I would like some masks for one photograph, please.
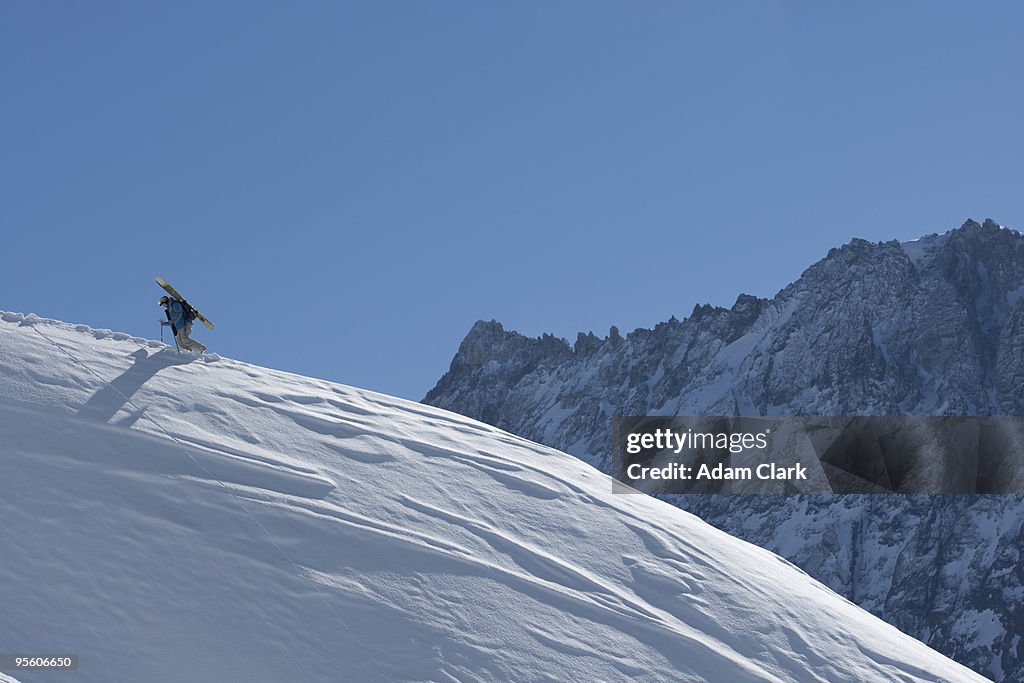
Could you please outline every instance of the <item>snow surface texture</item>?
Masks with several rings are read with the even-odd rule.
[[[78,653],[77,673],[17,673],[22,682],[61,681],[618,680],[731,681],[978,681],[980,677],[848,602],[775,555],[722,533],[686,512],[649,497],[614,495],[608,478],[571,456],[437,408],[223,359],[182,356],[156,342],[18,314],[0,313],[0,420],[3,471],[0,480],[0,631],[5,651]]]
[[[731,309],[699,305],[685,321],[673,320],[623,336],[614,327],[606,338],[581,333],[573,345],[549,335],[533,339],[503,329],[499,322],[478,322],[462,343],[448,371],[424,402],[452,410],[581,457],[603,469],[608,467],[611,415],[1024,415],[1024,236],[995,223],[967,221],[961,228],[908,243],[855,241],[830,253],[770,300],[741,294]],[[1024,681],[1024,496],[969,497],[849,496],[778,497],[686,496],[674,501],[722,529],[781,554],[830,587],[948,655],[995,680]]]

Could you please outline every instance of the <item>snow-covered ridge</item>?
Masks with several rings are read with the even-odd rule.
[[[613,495],[608,478],[570,456],[452,413],[387,396],[224,359],[181,356],[160,343],[19,314],[0,313],[0,605],[0,632],[4,651],[78,653],[81,681],[585,680],[762,681],[973,681],[982,679],[840,598],[777,556],[725,535],[679,509],[645,497]],[[23,683],[72,675],[18,672]]]
[[[506,330],[496,321],[476,323],[461,344],[448,371],[423,401],[473,417],[608,468],[611,416],[615,415],[1024,415],[1024,236],[993,221],[967,221],[960,228],[909,243],[852,241],[831,251],[770,300],[741,294],[731,309],[697,305],[689,317],[602,339],[581,333],[574,345],[549,336],[531,339]],[[881,498],[877,497],[684,497],[678,503],[724,530],[782,554],[826,584],[945,653],[996,680],[1024,681],[1024,575],[1017,571],[1023,544],[1024,497]],[[1002,629],[993,639],[993,622]]]

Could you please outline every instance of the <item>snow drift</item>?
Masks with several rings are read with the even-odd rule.
[[[0,320],[0,652],[78,653],[80,669],[73,673],[12,672],[20,681],[185,681],[494,680],[849,681],[979,681],[983,679],[841,598],[783,560],[715,529],[679,509],[647,497],[612,495],[609,478],[575,458],[446,411],[370,392],[218,358],[181,356],[161,343],[7,312]]]

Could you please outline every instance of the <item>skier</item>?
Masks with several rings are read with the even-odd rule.
[[[207,349],[204,345],[190,338],[192,323],[196,318],[196,313],[192,307],[180,300],[165,295],[160,298],[158,304],[164,308],[167,317],[167,321],[160,321],[160,325],[169,325],[179,347],[189,351],[197,351],[201,353]]]

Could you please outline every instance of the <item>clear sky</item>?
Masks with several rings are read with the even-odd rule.
[[[164,276],[218,325],[194,335],[216,352],[255,363],[418,399],[438,380],[474,320],[494,318],[525,334],[627,331],[689,314],[696,302],[730,306],[741,291],[769,297],[828,251],[852,238],[909,239],[988,217],[1024,229],[1024,4],[963,2],[159,2],[25,2],[0,2],[0,307],[157,338],[156,275]]]

